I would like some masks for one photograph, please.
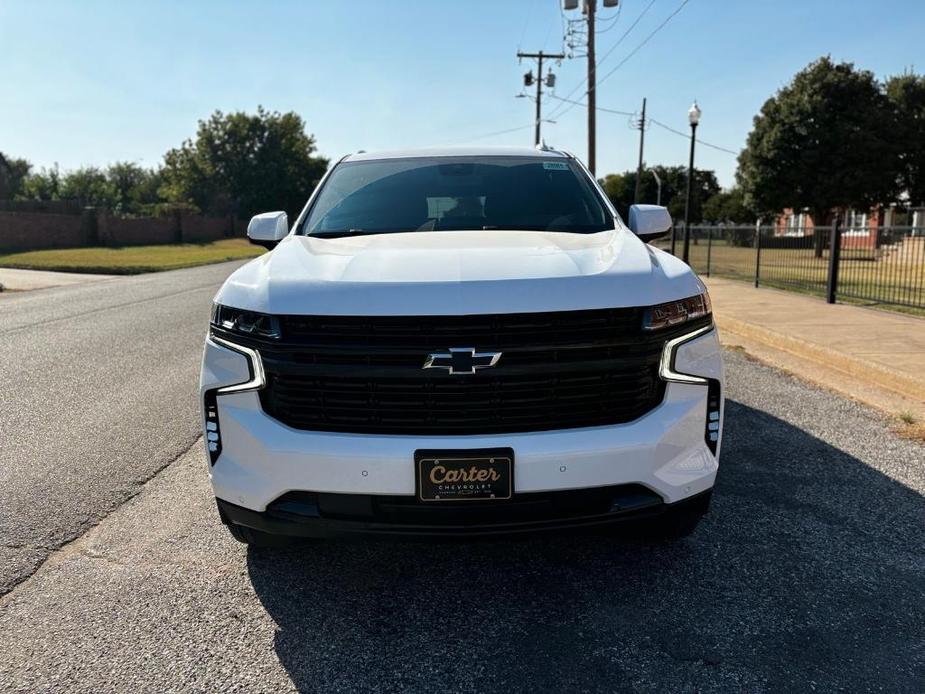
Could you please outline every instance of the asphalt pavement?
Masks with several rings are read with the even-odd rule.
[[[139,491],[143,482],[191,447],[199,433],[196,395],[199,363],[212,297],[225,277],[241,263],[228,263],[185,270],[114,279],[82,285],[0,295],[0,521],[0,596],[34,571],[51,552],[76,537]]]
[[[663,545],[590,535],[542,536],[524,540],[458,541],[434,543],[328,541],[286,550],[251,550],[233,541],[218,523],[199,443],[149,481],[143,491],[73,543],[52,554],[43,567],[0,600],[0,691],[508,692],[923,691],[925,667],[925,447],[893,435],[890,422],[872,411],[729,351],[727,425],[719,480],[710,514],[691,538]],[[186,295],[201,311],[200,289]],[[186,405],[182,399],[168,408],[178,417]],[[183,342],[176,327],[169,339]]]

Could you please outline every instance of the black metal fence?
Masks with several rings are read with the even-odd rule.
[[[751,281],[757,286],[771,286],[824,296],[832,303],[838,298],[925,311],[925,227],[817,227],[807,230],[796,230],[772,226],[691,226],[689,262],[699,274],[734,278]],[[683,255],[683,227],[677,226],[671,238],[660,239],[659,246],[679,256]]]

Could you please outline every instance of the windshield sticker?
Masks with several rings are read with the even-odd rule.
[[[543,162],[543,168],[547,170],[560,170],[569,171],[567,163],[557,162]]]

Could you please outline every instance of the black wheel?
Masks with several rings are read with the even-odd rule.
[[[253,547],[272,548],[288,547],[299,543],[299,539],[288,536],[270,534],[247,527],[229,523],[226,526],[231,535],[238,541]]]

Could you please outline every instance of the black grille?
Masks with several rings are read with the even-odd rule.
[[[261,355],[269,384],[259,393],[266,413],[294,428],[338,432],[429,435],[506,433],[583,427],[629,422],[643,415],[662,401],[665,385],[658,375],[658,364],[665,339],[709,323],[710,319],[653,334],[641,331],[643,309],[632,308],[545,313],[468,316],[360,317],[334,316],[281,316],[282,339],[278,342],[247,340]],[[428,354],[454,347],[470,347],[504,354],[496,366],[470,375],[452,375],[443,370],[421,369]],[[244,342],[238,335],[228,339]]]

